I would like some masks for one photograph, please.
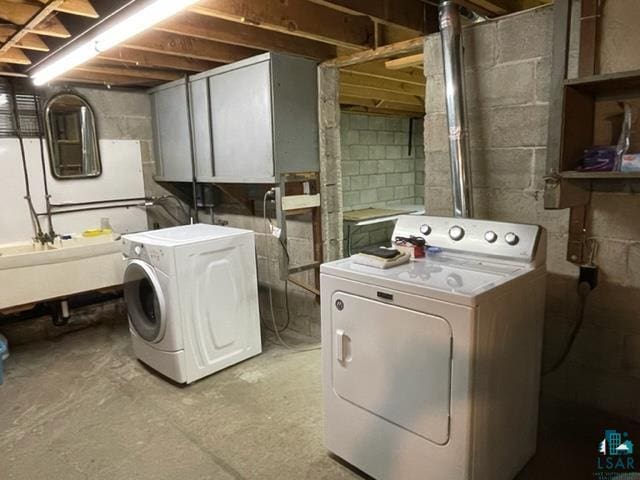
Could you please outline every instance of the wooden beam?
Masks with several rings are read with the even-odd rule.
[[[137,78],[128,76],[114,75],[106,75],[102,73],[89,72],[74,70],[52,80],[51,83],[61,83],[68,82],[83,83],[108,86],[149,86],[158,84],[163,82],[142,78]]]
[[[422,115],[424,115],[424,106],[416,106],[386,101],[380,101],[371,99],[367,99],[355,97],[351,97],[344,95],[340,95],[340,104],[347,105],[356,105],[371,108],[379,108],[404,111],[410,112]]]
[[[354,54],[340,57],[324,62],[322,66],[341,68],[377,60],[384,59],[399,55],[403,55],[422,52],[424,43],[424,37],[417,38],[384,46],[377,48],[355,53]]]
[[[387,25],[397,26],[416,31],[418,34],[423,33],[432,33],[427,26],[426,17],[426,13],[433,15],[437,18],[437,9],[435,12],[426,4],[419,0],[310,0],[311,2],[341,11],[347,13],[354,14],[367,15],[379,23]]]
[[[264,30],[254,26],[239,24],[220,19],[206,17],[192,13],[184,13],[160,24],[156,30],[184,35],[199,38],[266,51],[286,52],[320,60],[336,57],[336,47],[328,44],[271,31]]]
[[[70,34],[58,19],[51,13],[65,0],[52,0],[48,5],[41,7],[23,3],[17,3],[6,0],[0,0],[0,18],[12,23],[24,27],[18,31],[0,48],[0,53],[4,49],[13,46],[25,34],[29,31],[43,35],[65,38],[70,37]]]
[[[41,51],[45,52],[50,51],[48,47],[40,37],[31,33],[25,33],[19,41],[15,45],[16,47],[27,50]],[[13,27],[0,26],[0,43],[6,42],[18,30]]]
[[[399,93],[421,97],[425,97],[425,86],[412,84],[393,79],[380,78],[364,75],[359,75],[352,71],[344,70],[340,72],[340,84],[348,86],[363,87],[385,91]]]
[[[25,4],[9,2],[0,2],[0,8],[4,7],[5,11],[0,13],[0,17],[22,26],[6,39],[0,47],[0,55],[7,53],[12,48],[18,45],[31,29],[44,25],[48,22],[54,27],[52,31],[59,31],[59,28],[62,24],[57,25],[52,19],[51,12],[65,0],[53,0],[50,4],[40,8],[35,6]],[[66,31],[64,27],[61,28]],[[4,4],[9,3],[9,5]]]
[[[59,38],[67,38],[72,37],[70,33],[58,19],[54,14],[51,15],[43,21],[32,28],[28,29],[30,32],[41,35]]]
[[[101,65],[96,65],[91,63],[89,64],[84,64],[75,68],[73,71],[91,72],[94,73],[103,74],[107,76],[113,75],[147,79],[151,80],[174,81],[184,76],[179,73],[157,70],[132,67],[107,66]]]
[[[401,81],[408,84],[425,87],[425,78],[423,72],[415,70],[399,71],[393,71],[386,69],[383,63],[376,62],[358,65],[354,65],[342,70],[342,72],[349,72],[358,75],[387,80],[392,80]]]
[[[386,61],[385,64],[385,68],[392,70],[400,70],[412,67],[421,67],[423,63],[423,53],[408,56]]]
[[[56,10],[57,11],[74,15],[86,17],[91,18],[98,18],[99,16],[97,12],[92,5],[89,0],[65,0],[62,4],[57,7]],[[45,4],[49,4],[52,0],[37,0],[41,3]]]
[[[137,65],[144,67],[166,68],[191,72],[199,72],[208,70],[216,67],[222,65],[222,63],[214,62],[192,58],[153,52],[132,49],[121,47],[116,47],[102,54],[97,58],[126,64]]]
[[[552,0],[464,0],[459,3],[482,14],[481,10],[490,12],[495,16],[502,15],[527,9],[534,8],[546,4],[551,3]]]
[[[359,86],[351,86],[340,84],[340,94],[352,98],[372,99],[372,100],[393,102],[399,104],[415,106],[424,110],[424,99],[420,97],[399,93],[391,92]]]
[[[29,65],[33,62],[25,55],[23,51],[17,48],[11,48],[5,52],[0,53],[0,63],[6,63],[22,65]]]
[[[356,105],[341,105],[341,111],[356,112],[377,115],[399,117],[397,116],[414,118],[416,117],[423,116],[420,113],[403,110],[397,110],[385,108],[379,108]]]
[[[373,46],[374,24],[368,17],[360,15],[352,15],[303,0],[259,0],[201,0],[188,10],[199,14],[229,21],[256,26],[265,29],[286,34],[346,47],[358,49],[366,49]]]
[[[506,14],[508,12],[502,8],[497,6],[492,2],[488,0],[457,0],[457,3],[462,6],[479,14],[490,18]]]
[[[235,46],[204,39],[156,31],[150,31],[138,36],[133,39],[125,41],[122,45],[127,48],[150,52],[181,56],[202,60],[224,63],[229,63],[261,53],[260,51],[240,46]]]

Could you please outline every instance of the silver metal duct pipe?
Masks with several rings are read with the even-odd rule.
[[[439,7],[439,21],[441,34],[443,59],[446,102],[448,121],[454,213],[455,217],[473,217],[473,203],[471,183],[471,170],[469,137],[467,126],[468,122],[466,115],[464,69],[460,14],[458,5],[452,0],[442,1]]]

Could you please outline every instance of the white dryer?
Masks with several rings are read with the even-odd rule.
[[[179,383],[189,383],[260,353],[261,345],[254,235],[252,231],[202,224],[197,224],[144,232],[123,236],[123,252],[127,263],[124,275],[124,291],[134,352],[141,361],[166,376]]]
[[[542,227],[476,220],[421,216],[403,216],[398,219],[393,237],[421,236],[436,249],[424,258],[386,270],[360,265],[347,258],[321,266],[323,397],[325,413],[325,444],[329,450],[379,480],[511,480],[535,452],[545,291],[546,236]]]

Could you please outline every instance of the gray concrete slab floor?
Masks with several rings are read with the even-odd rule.
[[[65,479],[185,479],[355,479],[364,477],[328,455],[322,443],[322,419],[319,351],[292,353],[284,348],[267,344],[263,354],[187,387],[172,384],[143,366],[133,357],[126,324],[116,323],[89,328],[48,341],[37,342],[15,347],[7,365],[6,383],[0,387],[0,479]],[[600,425],[596,420],[586,423],[578,410],[573,416],[564,414],[562,407],[551,405],[548,426],[543,420],[539,453],[517,480],[558,478],[588,478],[597,450],[590,437],[598,438]],[[584,434],[576,436],[576,424]]]

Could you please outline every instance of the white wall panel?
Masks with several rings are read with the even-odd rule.
[[[45,166],[52,203],[62,203],[119,199],[123,198],[144,197],[144,188],[140,142],[133,140],[101,140],[99,144],[102,164],[102,174],[96,178],[65,180],[57,180],[50,175],[47,152],[45,147]],[[34,236],[25,195],[24,178],[18,139],[13,138],[0,139],[0,244],[28,240]],[[59,233],[80,233],[86,229],[99,227],[101,217],[109,217],[114,230],[122,233],[145,230],[147,223],[145,209],[137,207],[109,209],[54,215],[53,219],[55,231]],[[37,211],[45,212],[43,175],[40,160],[40,145],[37,139],[24,140],[32,198]],[[46,217],[40,217],[44,230],[46,227]]]

